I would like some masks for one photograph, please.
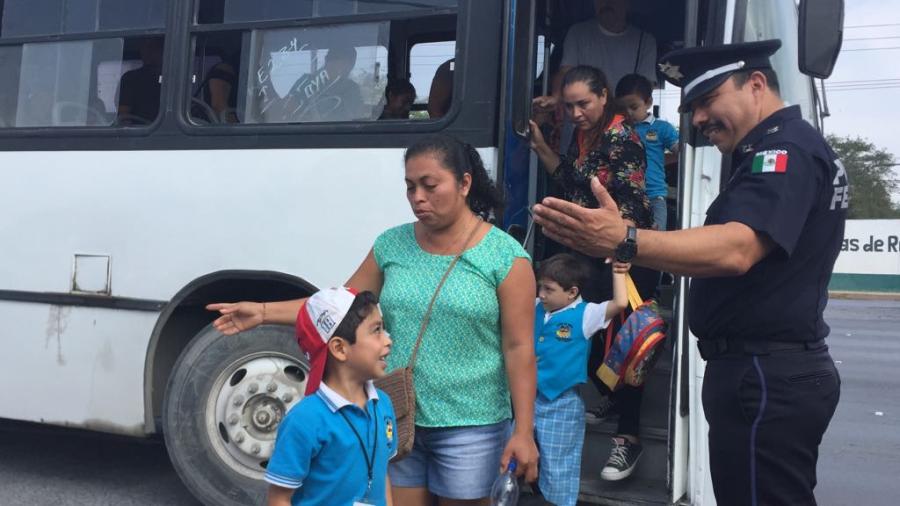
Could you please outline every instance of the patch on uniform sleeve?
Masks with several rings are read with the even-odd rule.
[[[753,160],[752,167],[752,173],[756,174],[767,173],[786,173],[788,162],[788,152],[785,150],[768,150],[756,153]]]

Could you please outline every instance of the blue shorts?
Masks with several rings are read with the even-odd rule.
[[[389,464],[389,476],[393,487],[425,488],[432,493],[443,498],[465,500],[489,497],[492,485],[499,472],[501,456],[512,430],[509,419],[492,425],[442,428],[416,428],[414,447],[410,454],[398,462]]]

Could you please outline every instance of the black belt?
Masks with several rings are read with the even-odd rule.
[[[754,341],[738,339],[721,338],[717,339],[700,339],[697,343],[702,359],[707,360],[724,355],[766,355],[781,352],[808,350],[815,350],[825,347],[824,339],[803,342],[779,341]]]

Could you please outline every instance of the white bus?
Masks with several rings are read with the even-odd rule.
[[[404,198],[402,150],[425,132],[447,132],[476,146],[507,195],[508,206],[497,222],[506,228],[527,226],[525,207],[543,194],[546,183],[523,137],[533,94],[544,93],[567,27],[593,15],[591,0],[0,0],[0,235],[0,349],[0,384],[20,385],[0,393],[0,417],[142,437],[163,433],[174,466],[191,492],[208,505],[259,504],[265,487],[261,480],[280,418],[303,396],[306,367],[289,328],[267,326],[232,337],[221,336],[208,325],[215,315],[203,309],[209,301],[291,299],[346,280],[382,229],[414,219]],[[698,394],[703,368],[684,322],[685,281],[678,280],[662,293],[673,314],[665,353],[648,382],[641,430],[647,453],[632,480],[620,485],[598,480],[613,425],[592,423],[587,434],[581,499],[598,504],[713,504],[705,454],[706,432]],[[799,104],[813,124],[819,108],[812,79],[798,69],[825,76],[840,44],[842,1],[822,2],[808,14],[792,0],[631,0],[631,21],[656,37],[659,55],[672,48],[778,37],[785,43],[774,59],[786,101]],[[682,158],[672,180],[677,227],[698,226],[722,179],[722,158],[681,119]],[[409,79],[418,92],[408,119],[381,119],[387,83]],[[528,243],[539,260],[543,244],[539,235]]]

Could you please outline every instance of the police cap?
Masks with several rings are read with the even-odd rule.
[[[668,53],[659,60],[659,69],[665,76],[667,81],[682,88],[683,100],[678,112],[687,112],[691,103],[715,89],[723,83],[735,72],[751,69],[761,69],[772,68],[768,58],[780,48],[782,42],[778,39],[703,47],[695,47],[676,50]]]

